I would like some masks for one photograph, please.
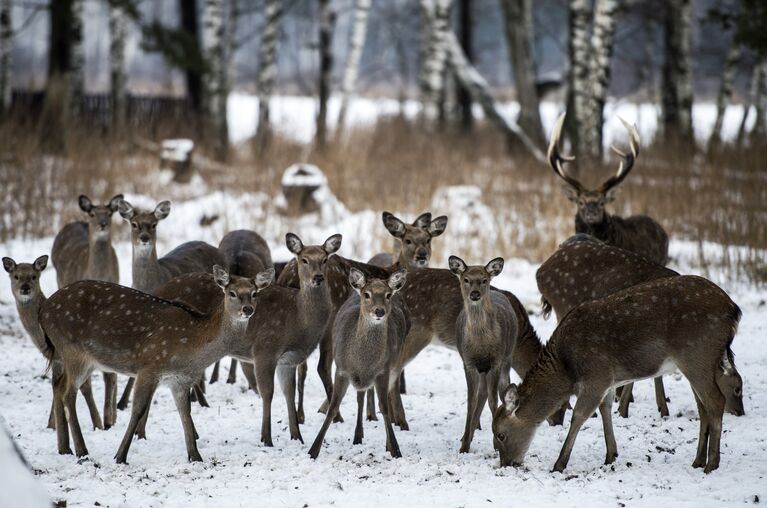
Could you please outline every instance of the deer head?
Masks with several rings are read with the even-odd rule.
[[[109,237],[111,229],[112,214],[118,210],[119,203],[123,200],[123,194],[118,194],[111,199],[106,205],[94,205],[86,195],[79,195],[78,203],[81,210],[88,214],[89,232],[97,237]]]
[[[304,246],[302,242],[298,236],[289,232],[286,236],[286,247],[296,256],[299,278],[302,285],[307,284],[317,287],[324,283],[326,276],[328,258],[340,248],[342,240],[342,235],[336,234],[331,236],[320,246]]]
[[[614,196],[611,190],[623,181],[632,168],[638,155],[640,141],[637,129],[629,124],[619,117],[620,121],[628,131],[630,151],[626,153],[614,146],[610,148],[622,159],[615,174],[594,190],[587,189],[576,179],[567,175],[564,169],[564,163],[574,161],[574,157],[560,154],[558,148],[565,117],[564,112],[557,120],[553,129],[548,150],[548,160],[555,173],[568,184],[567,192],[569,200],[577,204],[579,217],[587,224],[592,225],[601,223],[605,216],[605,205],[613,201]]]
[[[500,274],[504,265],[504,259],[499,257],[492,260],[484,266],[474,266],[468,267],[462,259],[456,256],[449,256],[449,270],[459,278],[461,290],[464,301],[474,304],[481,302],[488,293],[490,285],[490,280]]]
[[[39,282],[40,274],[47,266],[48,256],[44,255],[37,258],[32,264],[26,263],[17,264],[11,257],[3,257],[2,260],[4,268],[10,275],[12,292],[16,301],[22,304],[29,302],[42,295]]]
[[[265,271],[258,273],[254,279],[230,275],[225,269],[218,265],[214,265],[213,270],[214,281],[225,293],[224,303],[226,311],[238,321],[245,322],[254,314],[257,301],[257,294],[272,284],[274,280],[274,269],[270,268]]]
[[[431,246],[431,239],[440,235],[445,231],[448,220],[446,216],[440,216],[433,220],[428,212],[421,215],[409,226],[391,213],[385,211],[382,215],[383,223],[389,233],[401,242],[401,248],[398,259],[407,267],[415,267],[420,268],[427,267],[432,253]]]
[[[402,269],[395,272],[386,280],[377,279],[367,280],[362,271],[352,267],[349,274],[349,282],[354,289],[360,294],[361,315],[367,320],[374,322],[382,322],[384,318],[388,315],[391,309],[391,300],[394,294],[396,293],[404,286],[406,278],[406,270]]]
[[[538,422],[528,421],[516,413],[520,403],[520,397],[517,385],[512,383],[503,394],[503,402],[496,411],[492,424],[494,447],[500,452],[500,462],[502,467],[515,466],[521,465],[538,426]]]
[[[119,212],[121,216],[131,224],[131,236],[133,246],[141,251],[150,251],[155,247],[156,241],[156,228],[159,221],[165,219],[169,214],[171,205],[169,201],[163,201],[156,205],[155,209],[151,212],[147,212],[136,210],[130,203],[123,199],[119,203]]]
[[[725,411],[740,417],[745,414],[742,397],[742,390],[743,382],[741,377],[735,368],[729,351],[725,351],[721,360],[716,375],[716,383],[725,398]]]

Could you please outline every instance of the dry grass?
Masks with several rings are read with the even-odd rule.
[[[453,131],[429,132],[400,118],[383,118],[375,125],[351,130],[342,140],[321,152],[274,135],[269,149],[255,156],[253,146],[246,145],[233,150],[230,172],[203,175],[212,188],[277,192],[282,172],[288,165],[300,161],[318,164],[326,173],[333,191],[351,209],[387,209],[416,213],[429,208],[434,191],[445,185],[474,184],[482,189],[484,203],[495,211],[497,239],[487,250],[540,261],[547,257],[561,240],[571,234],[574,207],[564,196],[561,183],[547,167],[521,154],[510,157],[500,136],[489,126],[477,125],[471,135]],[[648,146],[643,149],[632,175],[624,182],[611,209],[618,214],[646,213],[654,217],[675,237],[741,247],[735,255],[724,247],[721,259],[733,274],[762,282],[767,281],[767,266],[762,253],[767,249],[767,175],[760,164],[761,146],[742,149],[725,147],[713,156],[693,156],[668,147]],[[72,201],[85,190],[97,198],[107,198],[115,192],[138,189],[157,166],[155,158],[132,148],[124,136],[112,140],[90,134],[67,133],[64,150],[54,157],[41,154],[38,128],[5,125],[0,132],[5,141],[0,149],[0,179],[4,189],[2,204],[6,213],[0,215],[0,241],[17,236],[51,234],[72,215],[51,217],[51,210],[71,209],[60,204]],[[614,164],[599,168],[583,168],[581,176],[585,184],[597,184],[615,169]],[[172,136],[173,127],[156,131]]]

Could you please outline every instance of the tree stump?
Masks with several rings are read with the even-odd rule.
[[[327,179],[323,172],[315,165],[299,163],[292,165],[285,170],[281,182],[284,201],[278,204],[279,211],[284,215],[294,217],[320,211],[320,203],[316,200],[315,193],[318,189],[327,185]]]

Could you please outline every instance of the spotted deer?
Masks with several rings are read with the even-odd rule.
[[[404,285],[406,278],[406,269],[400,269],[386,279],[366,279],[361,271],[350,268],[349,283],[356,292],[339,309],[332,327],[336,369],[332,396],[325,420],[308,454],[314,459],[318,457],[326,433],[335,416],[350,383],[357,392],[357,419],[353,444],[361,444],[363,437],[363,416],[366,391],[373,387],[377,389],[386,433],[386,450],[394,457],[402,457],[393,429],[388,405],[390,389],[394,384],[390,374],[398,356],[409,326],[406,308],[397,293]]]
[[[4,269],[9,273],[11,288],[22,325],[28,334],[34,346],[45,356],[48,349],[42,330],[39,324],[39,311],[46,299],[40,287],[40,274],[47,267],[48,255],[39,256],[33,263],[17,263],[9,257],[2,258]],[[86,379],[81,387],[81,391],[86,401],[94,428],[104,429],[103,423],[93,396],[90,379]],[[55,359],[52,365],[52,386],[61,374],[61,363]],[[55,429],[55,422],[52,403],[47,425],[50,429]]]
[[[113,196],[107,204],[94,204],[86,195],[80,195],[77,202],[82,212],[87,213],[87,222],[79,221],[66,224],[55,237],[51,253],[51,261],[56,270],[58,284],[59,288],[80,280],[98,280],[115,283],[119,283],[119,263],[111,241],[112,217],[123,198],[122,194]],[[104,377],[105,386],[104,427],[108,429],[116,423],[117,395],[117,381],[116,376],[106,373]]]
[[[224,258],[227,268],[231,274],[246,277],[254,277],[257,273],[274,266],[271,256],[271,252],[267,243],[258,233],[250,230],[236,230],[228,233],[222,238],[218,248]],[[241,367],[251,389],[257,391],[255,375],[250,365],[244,364]],[[231,359],[227,383],[233,385],[236,381],[237,359]],[[215,364],[209,380],[211,384],[217,382],[218,378],[220,360]]]
[[[59,358],[63,365],[63,373],[54,386],[58,450],[60,454],[71,454],[67,420],[78,458],[88,454],[79,424],[75,401],[75,391],[96,368],[124,374],[135,378],[135,397],[129,424],[115,457],[118,463],[125,463],[134,433],[148,409],[157,386],[161,383],[169,385],[182,421],[189,461],[202,461],[196,442],[198,435],[191,417],[190,389],[201,377],[206,367],[225,355],[233,343],[240,341],[260,301],[259,294],[273,281],[273,271],[268,270],[259,274],[255,280],[231,276],[221,267],[216,265],[208,277],[218,285],[223,296],[210,313],[204,313],[185,304],[166,300],[129,288],[110,283],[94,281],[80,281],[59,290],[44,303],[40,312],[40,325],[45,335],[49,360]]]
[[[589,235],[579,234],[567,239],[550,258],[543,263],[536,273],[536,279],[541,293],[545,317],[554,309],[559,321],[573,308],[584,302],[601,298],[638,284],[661,278],[679,276],[677,272],[662,266],[638,254],[606,244]],[[737,416],[745,414],[740,396],[733,393],[735,391],[740,394],[742,387],[739,382],[740,377],[735,370],[733,377],[733,388],[728,395],[725,410]],[[661,417],[669,414],[662,377],[654,378],[656,400]],[[627,417],[632,394],[632,382],[623,387],[620,395],[619,414],[623,417]]]
[[[169,215],[171,208],[170,201],[161,201],[152,212],[136,210],[129,202],[123,199],[118,203],[118,210],[123,219],[131,224],[132,257],[132,288],[152,295],[157,287],[178,275],[195,272],[209,273],[214,265],[225,266],[226,262],[218,249],[202,241],[192,241],[181,244],[161,258],[157,258],[157,224]],[[117,405],[118,409],[126,409],[135,380],[130,379]],[[202,394],[203,382],[194,391],[201,405],[207,405]]]
[[[503,258],[495,258],[483,266],[469,266],[458,256],[450,256],[448,263],[451,272],[458,278],[464,306],[456,319],[456,346],[463,362],[467,385],[467,414],[464,434],[461,440],[460,453],[469,452],[475,429],[478,427],[481,410],[486,400],[493,414],[498,406],[499,389],[503,392],[510,383],[510,372],[517,329],[516,317],[509,301],[502,293],[490,290],[490,280],[501,273],[504,263]]]
[[[640,141],[637,129],[619,118],[628,131],[630,151],[624,152],[613,145],[612,150],[622,159],[616,173],[594,190],[589,190],[574,177],[567,175],[564,169],[564,164],[573,161],[574,157],[560,155],[558,147],[565,116],[563,113],[557,120],[553,129],[548,150],[548,160],[555,173],[568,184],[567,191],[568,199],[577,204],[577,212],[575,218],[575,232],[589,234],[608,244],[637,253],[661,265],[666,265],[668,258],[668,237],[661,225],[647,215],[640,215],[623,218],[606,212],[605,205],[615,200],[611,191],[624,180],[633,167],[638,155]]]
[[[553,469],[561,472],[566,468],[578,431],[598,407],[601,414],[607,451],[605,465],[614,462],[618,454],[611,418],[611,407],[615,387],[678,369],[690,382],[700,415],[700,432],[696,456],[692,465],[709,473],[719,467],[722,420],[727,390],[731,387],[728,369],[734,367],[731,346],[741,314],[740,309],[719,287],[707,280],[696,276],[677,276],[663,278],[637,285],[576,307],[560,322],[539,359],[519,386],[511,384],[504,395],[504,403],[495,413],[493,422],[494,444],[499,451],[502,466],[521,464],[539,424],[573,395],[577,396],[569,431]]]

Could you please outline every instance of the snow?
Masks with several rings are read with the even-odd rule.
[[[187,161],[194,148],[194,142],[189,139],[167,139],[162,141],[161,148],[162,146],[161,158],[181,162]]]
[[[2,474],[0,478],[0,506],[7,507],[16,506],[28,508],[47,508],[52,504],[39,480],[35,479],[28,466],[19,455],[10,436],[7,431],[4,419],[0,416],[0,470]]]
[[[45,363],[26,336],[17,317],[7,275],[0,276],[0,373],[0,409],[14,438],[53,500],[66,500],[69,506],[240,506],[389,506],[396,502],[422,506],[505,506],[509,505],[654,506],[661,502],[676,506],[698,506],[753,502],[767,498],[767,373],[767,346],[763,340],[767,326],[767,310],[761,290],[713,269],[707,275],[725,288],[744,311],[733,347],[744,382],[746,417],[725,416],[721,468],[707,476],[691,467],[698,436],[697,410],[687,382],[678,375],[665,378],[671,416],[662,420],[656,412],[651,382],[637,382],[630,418],[613,417],[620,454],[614,466],[603,466],[604,444],[599,419],[589,420],[579,435],[566,473],[550,473],[568,427],[540,427],[522,469],[501,468],[491,440],[489,411],[485,411],[470,454],[457,453],[465,416],[465,380],[457,353],[431,345],[406,368],[408,394],[403,397],[411,431],[395,431],[404,457],[396,461],[385,454],[382,421],[365,423],[365,443],[351,446],[356,408],[354,393],[349,391],[341,408],[346,422],[331,426],[319,458],[313,462],[306,453],[324,418],[316,412],[325,395],[315,369],[318,353],[312,354],[306,392],[306,424],[301,427],[305,444],[288,439],[286,406],[279,390],[275,394],[272,417],[275,446],[267,449],[259,441],[261,400],[247,389],[241,373],[236,386],[220,382],[208,387],[209,408],[192,408],[204,463],[187,464],[182,428],[169,391],[161,387],[157,392],[148,423],[148,441],[134,441],[126,465],[115,465],[113,457],[129,419],[129,412],[120,412],[116,427],[108,431],[92,431],[82,397],[77,400],[90,457],[83,460],[57,454],[55,433],[45,428],[51,396],[49,379],[41,378]],[[319,243],[336,231],[345,234],[340,254],[363,260],[391,243],[374,211],[351,213],[343,207],[330,214],[288,219],[276,214],[274,197],[261,193],[228,193],[201,188],[193,195],[187,188],[174,196],[170,216],[158,226],[159,254],[186,240],[203,239],[216,245],[226,231],[242,227],[256,228],[271,244],[276,261],[289,258],[283,236],[288,230],[298,232],[306,243]],[[475,220],[484,220],[488,211],[475,187],[439,189],[432,203],[434,216],[452,207],[447,232],[434,242],[446,247],[431,265],[445,266],[449,249],[461,247]],[[534,275],[538,265],[523,259],[507,259],[503,273],[493,283],[516,293],[532,313],[532,323],[544,341],[552,332],[556,323],[541,319]],[[14,240],[0,246],[0,253],[27,262],[50,250],[52,238]],[[686,273],[699,273],[697,243],[674,239],[671,244],[673,267]],[[122,283],[130,283],[130,248],[127,225],[114,223]],[[49,268],[42,274],[42,288],[48,296],[56,289],[55,272]],[[154,208],[158,197],[131,195],[125,197],[136,206]],[[703,244],[709,261],[724,254],[722,246]],[[472,241],[490,242],[493,229],[482,228]],[[103,381],[94,375],[96,398],[103,401]],[[200,217],[220,215],[209,227],[200,226]],[[471,210],[477,215],[471,222],[459,218]]]

